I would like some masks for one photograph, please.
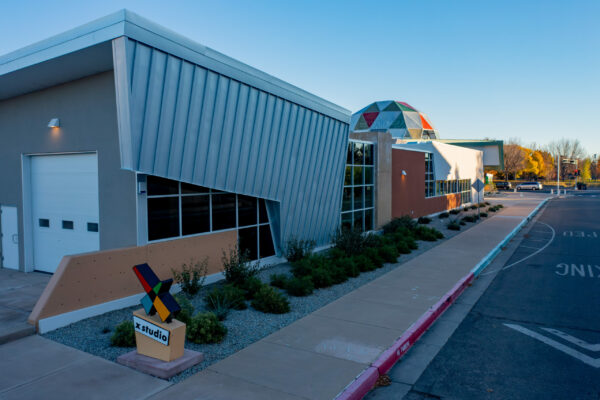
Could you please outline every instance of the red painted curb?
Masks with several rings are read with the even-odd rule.
[[[457,282],[455,286],[449,291],[414,323],[409,328],[400,338],[396,340],[392,346],[380,355],[378,359],[372,363],[370,367],[361,373],[335,400],[360,400],[370,391],[377,380],[379,376],[386,374],[395,364],[414,344],[427,330],[460,295],[474,278],[474,272],[470,273]]]
[[[379,377],[380,376],[378,372],[377,368],[371,366],[364,371],[335,399],[338,400],[359,400],[363,398],[372,388]]]

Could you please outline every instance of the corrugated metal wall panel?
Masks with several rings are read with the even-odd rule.
[[[280,230],[283,242],[291,236],[315,239],[319,245],[327,242],[339,223],[339,217],[345,152],[348,139],[348,121],[340,121],[200,66],[129,39],[126,46],[127,71],[114,70],[116,74],[127,73],[130,84],[130,96],[132,164],[137,171],[214,188],[278,201],[281,225],[273,228],[275,232]]]

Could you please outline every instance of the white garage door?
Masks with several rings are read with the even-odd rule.
[[[54,272],[63,256],[99,250],[98,174],[96,153],[67,155],[34,156],[31,160],[31,200],[33,224],[34,268],[41,271]]]

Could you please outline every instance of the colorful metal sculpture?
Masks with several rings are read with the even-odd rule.
[[[147,263],[132,267],[147,294],[141,299],[141,303],[148,315],[153,315],[157,313],[163,322],[171,322],[172,318],[176,316],[181,309],[178,303],[169,292],[173,279],[161,281],[159,279]]]

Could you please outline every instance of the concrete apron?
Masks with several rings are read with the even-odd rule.
[[[394,364],[380,358],[391,352],[388,358],[401,357],[408,349],[402,340],[408,337],[414,342],[465,288],[473,277],[471,269],[483,259],[532,212],[543,199],[533,199],[518,202],[513,211],[509,205],[491,218],[452,238],[362,287],[185,380],[157,394],[153,399],[204,397],[214,399],[238,398],[242,392],[245,399],[309,399],[360,398],[369,390],[380,373],[378,366],[386,371]],[[405,346],[396,350],[393,346]]]

